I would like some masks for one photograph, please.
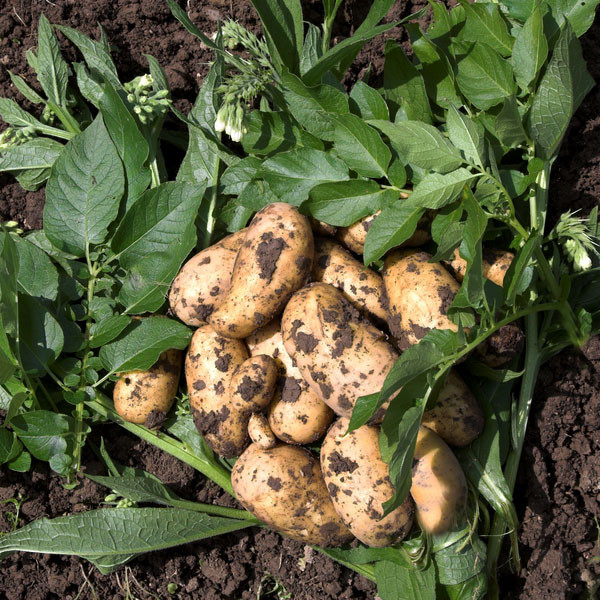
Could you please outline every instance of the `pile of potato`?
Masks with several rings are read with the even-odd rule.
[[[199,432],[219,456],[238,457],[231,476],[236,498],[263,523],[295,539],[322,546],[339,546],[357,538],[369,546],[382,547],[397,543],[412,529],[414,515],[424,531],[440,533],[451,528],[465,508],[467,489],[464,473],[449,446],[466,446],[481,433],[484,418],[478,403],[457,372],[451,371],[433,409],[426,412],[417,439],[410,495],[402,505],[384,517],[382,506],[394,493],[378,444],[379,429],[387,404],[365,425],[345,436],[356,399],[378,392],[401,351],[416,343],[432,328],[457,328],[445,314],[459,288],[458,280],[465,266],[458,253],[448,267],[429,262],[431,255],[416,248],[402,248],[387,254],[381,275],[363,266],[352,253],[360,254],[372,216],[340,231],[310,220],[289,204],[273,203],[257,213],[249,226],[197,254],[185,264],[172,285],[169,299],[172,312],[185,323],[196,328],[185,361],[185,373],[194,421]],[[168,411],[175,397],[181,357],[169,350],[148,373],[123,373],[115,389],[115,407],[125,418],[148,423],[148,415]],[[485,274],[500,285],[511,258],[507,253],[496,253],[485,266]],[[490,345],[489,364],[498,365],[519,351],[519,340]],[[429,234],[423,229],[407,243],[426,243]],[[321,442],[320,456],[302,446]]]

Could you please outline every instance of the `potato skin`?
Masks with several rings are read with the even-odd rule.
[[[401,350],[417,343],[433,328],[457,331],[457,327],[446,315],[448,309],[460,287],[458,283],[441,264],[428,262],[431,257],[428,253],[416,250],[401,250],[390,253],[384,261],[383,279],[389,303],[389,316],[388,323],[391,333],[397,339]]]
[[[313,232],[317,235],[321,236],[325,236],[334,237],[337,231],[337,227],[333,226],[321,221],[317,220],[310,216],[310,221]]]
[[[225,238],[212,246],[201,251],[186,262],[173,282],[169,296],[169,303],[173,311],[178,318],[189,326],[197,327],[205,323],[208,317],[222,300],[230,287],[231,277],[236,256],[247,230],[243,229]]]
[[[283,313],[281,328],[285,348],[298,367],[304,379],[319,396],[327,404],[340,416],[349,417],[358,397],[378,392],[381,388],[387,374],[398,357],[397,353],[386,340],[384,334],[362,318],[342,293],[333,286],[323,283],[313,283],[299,291],[291,298]],[[382,418],[382,410],[374,419]]]
[[[274,434],[284,442],[303,445],[315,442],[323,436],[334,417],[334,413],[310,387],[292,361],[284,347],[279,322],[275,320],[247,337],[247,341],[251,354],[267,354],[275,359],[280,369],[280,378],[276,392],[268,410],[269,425]]]
[[[328,432],[321,449],[321,465],[327,487],[334,506],[344,523],[359,540],[371,547],[385,547],[396,543],[403,539],[410,530],[413,522],[414,504],[409,496],[404,503],[382,519],[383,511],[382,504],[394,495],[394,489],[389,478],[388,465],[382,460],[378,444],[379,428],[375,426],[365,425],[344,436],[350,420],[341,418],[334,423]]]
[[[144,424],[152,411],[167,413],[173,404],[177,392],[181,370],[183,353],[175,348],[161,353],[157,362],[148,371],[131,371],[119,374],[121,378],[116,382],[113,392],[115,411],[128,422],[139,424]]]
[[[352,535],[343,524],[335,511],[323,479],[319,462],[309,450],[295,446],[280,444],[271,449],[262,449],[256,444],[251,444],[236,462],[232,472],[232,484],[236,497],[247,510],[269,526],[298,541],[328,547],[340,546],[352,540]]]
[[[483,276],[499,286],[503,286],[504,277],[514,258],[514,254],[508,251],[495,249],[484,249],[482,264]],[[446,262],[451,269],[454,276],[459,282],[463,281],[466,272],[467,262],[460,255],[458,247],[454,251],[453,260]]]
[[[465,476],[459,463],[452,451],[442,439],[435,433],[422,425],[419,430],[415,450],[412,473],[412,483],[410,493],[415,502],[417,519],[423,530],[429,533],[443,533],[454,527],[465,508],[467,496],[467,485]]]
[[[423,416],[422,424],[438,434],[444,441],[453,446],[461,447],[469,444],[481,434],[484,424],[484,418],[483,413],[476,399],[456,370],[450,370],[445,383],[440,392],[435,405],[432,409],[426,411]]]
[[[311,270],[314,253],[314,240],[308,219],[299,213],[295,207],[284,203],[273,203],[258,212],[247,229],[243,244],[237,255],[231,279],[231,285],[220,304],[208,318],[209,323],[223,336],[238,339],[244,338],[271,320],[285,305],[292,294],[304,284]]]
[[[248,423],[248,431],[251,441],[264,449],[269,449],[275,447],[277,444],[277,440],[270,427],[267,419],[263,413],[252,413]]]
[[[341,290],[355,307],[377,322],[385,323],[388,317],[387,302],[381,276],[373,271],[367,268],[340,245],[332,240],[317,238],[315,242],[315,259],[313,264],[312,277],[313,281],[328,283]]]
[[[491,368],[495,368],[503,366],[523,351],[525,343],[525,336],[521,328],[515,323],[511,323],[503,326],[491,335],[475,349],[478,359]]]

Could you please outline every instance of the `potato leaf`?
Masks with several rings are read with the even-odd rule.
[[[501,143],[508,147],[512,147],[526,141],[527,137],[523,125],[523,120],[519,112],[517,102],[515,96],[510,96],[504,100],[502,108],[496,117],[495,122],[495,131],[497,136]]]
[[[466,159],[471,162],[483,167],[485,166],[485,132],[482,125],[468,116],[458,111],[453,104],[447,112],[446,123],[449,137],[452,143],[463,152]]]
[[[27,170],[46,170],[51,168],[64,148],[64,145],[52,139],[43,137],[38,137],[26,142],[21,145],[14,146],[2,151],[0,158],[0,171],[21,172]]]
[[[47,96],[53,103],[60,107],[66,106],[66,96],[69,73],[69,68],[61,54],[58,41],[52,30],[52,26],[44,14],[41,13],[38,24],[38,62],[37,77],[39,82]]]
[[[514,41],[507,28],[507,24],[500,11],[498,4],[490,3],[476,3],[472,4],[465,0],[459,0],[462,7],[465,11],[467,19],[466,26],[464,30],[464,39],[468,41],[477,42],[485,41],[488,44],[502,56],[507,57],[511,55]]]
[[[220,179],[220,183],[222,187],[222,193],[228,195],[239,195],[244,189],[249,182],[253,179],[262,163],[259,158],[251,156],[247,156],[235,164],[225,170]]]
[[[379,92],[362,81],[358,81],[351,90],[349,100],[351,109],[353,113],[359,116],[364,120],[376,119],[389,120],[389,113],[388,108],[382,96]]]
[[[485,568],[486,558],[486,548],[480,538],[475,534],[467,544],[463,540],[459,540],[453,544],[435,553],[434,558],[439,582],[444,585],[455,585],[464,582],[480,573]]]
[[[522,89],[527,89],[535,79],[546,60],[548,55],[548,44],[544,34],[543,25],[543,14],[540,5],[537,3],[531,14],[517,35],[513,49],[512,64],[517,81]]]
[[[414,189],[410,197],[411,204],[422,207],[432,209],[440,209],[455,200],[461,193],[465,185],[479,176],[470,172],[466,168],[461,168],[446,174],[434,173],[427,174],[418,184]]]
[[[436,600],[436,589],[435,566],[431,561],[426,569],[420,570],[416,566],[404,567],[389,561],[377,561],[375,565],[375,572],[378,594],[382,600]]]
[[[96,348],[101,347],[115,339],[131,322],[131,317],[124,315],[113,315],[92,325],[90,335],[90,348]]]
[[[17,280],[19,287],[19,291],[33,297],[44,298],[48,300],[56,300],[59,286],[59,275],[56,268],[46,253],[25,238],[18,238],[15,241],[18,257],[19,265],[18,269]]]
[[[596,9],[600,3],[600,0],[544,0],[550,6],[552,14],[556,21],[557,26],[562,27],[568,21],[574,32],[577,37],[581,36],[590,28],[593,23]]]

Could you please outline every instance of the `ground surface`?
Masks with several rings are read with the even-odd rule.
[[[536,394],[522,466],[515,494],[522,524],[520,535],[523,569],[515,575],[504,565],[501,586],[503,599],[560,599],[583,597],[587,582],[600,578],[597,519],[600,515],[600,341],[594,340],[583,353],[565,352],[543,367]],[[278,580],[294,600],[375,599],[373,584],[321,556],[313,557],[302,545],[263,531],[248,531],[145,556],[117,574],[102,576],[83,560],[43,555],[15,555],[4,562],[0,582],[0,598],[23,599],[124,598],[128,590],[136,598],[250,599],[264,596]],[[178,107],[188,109],[212,56],[170,16],[167,6],[157,0],[5,0],[0,11],[0,96],[17,97],[5,69],[28,76],[24,52],[36,44],[35,29],[42,9],[52,22],[69,25],[95,36],[95,24],[101,22],[115,48],[117,65],[127,80],[145,71],[144,53],[152,53],[166,69]],[[600,88],[595,87],[578,112],[553,171],[550,218],[567,208],[582,209],[583,215],[600,202]],[[0,471],[0,500],[21,495],[27,499],[21,509],[19,526],[43,516],[58,516],[100,505],[107,491],[84,479],[76,489],[68,492],[43,464],[26,476]],[[147,469],[188,499],[226,504],[232,500],[190,468],[110,425],[100,431],[112,455],[119,461]],[[25,193],[8,177],[0,176],[0,220],[16,219],[27,229],[41,227],[43,192]],[[214,32],[218,20],[232,16],[253,30],[257,27],[257,17],[247,0],[187,0],[187,9],[193,21],[205,32]],[[367,2],[346,0],[333,34],[347,36],[366,13]],[[600,21],[583,38],[584,53],[593,77],[600,81]],[[383,39],[371,41],[360,55],[350,77],[356,77],[372,63],[375,74],[382,64]],[[426,3],[401,0],[393,8],[389,18],[400,18],[420,8]],[[11,504],[0,505],[0,531],[9,531]],[[308,19],[318,20],[320,2],[306,2]],[[100,465],[91,454],[86,462],[88,473],[100,472]],[[395,37],[406,43],[406,34],[396,29]],[[173,596],[166,590],[169,583],[178,584]]]

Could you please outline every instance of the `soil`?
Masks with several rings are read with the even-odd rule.
[[[522,524],[520,532],[522,571],[513,575],[506,563],[501,570],[501,597],[513,599],[578,598],[600,577],[598,527],[600,511],[600,340],[595,339],[581,352],[565,351],[544,366],[538,383],[515,498]],[[135,560],[115,574],[103,576],[88,563],[75,558],[33,554],[14,554],[3,563],[0,596],[9,600],[59,598],[200,598],[204,600],[263,598],[279,582],[294,600],[375,599],[374,584],[299,544],[263,530],[248,530],[150,555]],[[36,25],[42,10],[52,22],[68,25],[96,37],[96,23],[101,23],[114,47],[117,66],[126,81],[146,71],[145,53],[153,54],[166,70],[177,107],[188,111],[212,56],[172,18],[164,2],[151,0],[45,0],[6,0],[0,10],[0,97],[19,98],[6,72],[8,68],[32,81],[24,51],[36,45]],[[593,89],[574,118],[552,173],[550,221],[569,208],[585,214],[600,202],[600,88]],[[83,477],[74,490],[65,490],[45,464],[36,463],[28,475],[0,472],[0,501],[21,496],[25,498],[19,514],[18,526],[43,516],[54,517],[98,507],[108,491]],[[232,498],[192,469],[112,425],[98,428],[115,460],[153,472],[185,499],[234,506]],[[256,32],[259,21],[248,0],[180,0],[197,27],[210,34],[220,19],[232,17]],[[17,220],[24,229],[41,228],[44,192],[25,192],[7,176],[0,175],[0,220]],[[346,0],[334,26],[334,42],[350,34],[365,17],[369,2]],[[347,81],[361,77],[370,67],[375,78],[382,72],[383,38],[370,41],[359,55]],[[593,78],[600,80],[600,19],[582,40],[584,55]],[[425,1],[399,0],[387,18],[397,20],[425,6]],[[0,504],[0,531],[10,531],[13,504]],[[304,1],[307,20],[318,21],[322,13],[320,1]],[[102,467],[91,452],[85,459],[86,473],[101,473]],[[385,35],[396,37],[408,49],[407,34],[400,27]],[[166,589],[169,583],[177,585],[173,593]],[[72,48],[66,56],[76,58]]]

